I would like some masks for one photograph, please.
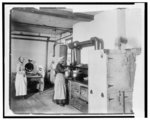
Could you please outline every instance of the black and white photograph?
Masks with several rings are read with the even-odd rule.
[[[145,21],[147,8],[145,3],[140,2],[112,3],[107,3],[94,3],[88,4],[84,3],[80,4],[80,3],[75,4],[71,3],[66,4],[60,3],[59,4],[53,3],[40,3],[36,4],[30,3],[9,3],[3,4],[3,22],[5,53],[4,59],[5,64],[4,68],[5,76],[3,80],[4,117],[32,117],[36,116],[41,117],[67,117],[71,116],[78,117],[116,117],[142,118],[146,117],[146,94],[145,65],[144,61],[145,49],[146,33],[145,29],[146,25]]]

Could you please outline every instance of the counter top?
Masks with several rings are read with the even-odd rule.
[[[82,80],[83,81],[79,80],[76,80],[75,78],[75,80],[72,78],[68,78],[66,79],[72,82],[75,82],[86,85],[87,87],[88,85],[88,81]]]

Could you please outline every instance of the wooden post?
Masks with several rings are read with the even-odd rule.
[[[123,113],[125,113],[125,91],[123,91]]]
[[[46,58],[45,62],[46,60],[45,66],[45,70],[46,72],[45,77],[47,78],[48,65],[48,43],[50,42],[48,42],[50,39],[50,37],[48,37],[46,43]]]

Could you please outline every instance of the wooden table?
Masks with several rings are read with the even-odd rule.
[[[27,80],[35,81],[39,81],[40,77],[41,79],[42,77],[38,75],[27,75]]]
[[[39,83],[40,82],[40,78],[43,78],[41,76],[37,75],[27,75],[27,87],[28,91],[32,91],[36,89],[36,84],[33,82],[38,82]]]

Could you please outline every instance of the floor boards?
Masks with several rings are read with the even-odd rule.
[[[29,97],[25,99],[21,99],[11,98],[11,110],[16,114],[27,114],[25,113],[30,114],[47,114],[64,113],[82,113],[73,107],[69,105],[65,105],[64,107],[57,105],[56,104],[52,102],[52,96],[53,92],[50,88],[49,90],[47,90],[42,93],[36,93],[31,96],[29,96]]]

